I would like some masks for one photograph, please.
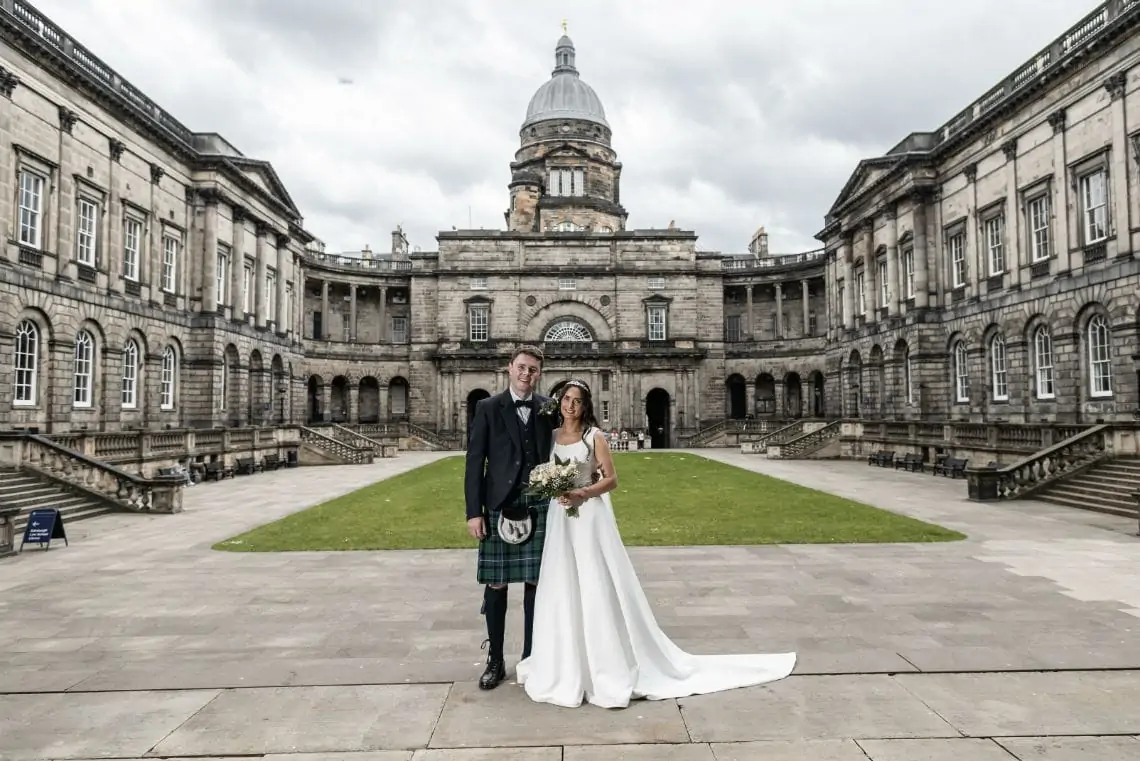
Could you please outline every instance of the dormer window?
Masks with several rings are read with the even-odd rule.
[[[548,194],[552,196],[568,197],[573,196],[585,196],[585,173],[584,168],[553,168],[549,170],[548,187]]]
[[[585,231],[584,227],[578,225],[571,221],[562,221],[553,226],[551,230],[558,232],[576,232]]]

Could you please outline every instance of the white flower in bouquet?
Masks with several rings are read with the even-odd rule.
[[[540,464],[530,472],[528,493],[537,496],[548,499],[558,497],[576,488],[579,471],[577,462],[573,459],[564,461],[556,456],[553,461]],[[568,507],[567,514],[573,518],[579,513],[576,507]]]

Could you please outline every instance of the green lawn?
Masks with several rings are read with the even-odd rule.
[[[617,453],[614,458],[620,485],[611,495],[625,544],[658,546],[957,541],[965,537],[957,532],[697,456],[678,453]],[[465,530],[463,489],[464,458],[460,455],[442,460],[342,496],[216,544],[214,549],[234,551],[287,551],[470,548],[475,544]]]

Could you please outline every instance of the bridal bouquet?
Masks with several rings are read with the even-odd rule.
[[[556,454],[553,461],[540,464],[533,469],[530,474],[527,492],[532,495],[550,499],[560,496],[576,488],[579,471],[577,464],[574,460],[562,461]],[[567,515],[575,518],[578,514],[577,507],[567,507]]]

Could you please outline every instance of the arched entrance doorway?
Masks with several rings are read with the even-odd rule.
[[[474,389],[468,395],[466,405],[467,410],[466,419],[466,430],[470,430],[471,424],[477,403],[482,400],[489,397],[490,393],[482,389]]]
[[[797,373],[792,372],[785,375],[784,383],[785,391],[784,404],[785,408],[784,413],[785,417],[793,419],[799,419],[802,415],[802,385],[800,377]]]
[[[818,370],[812,372],[809,376],[809,383],[811,387],[811,406],[810,413],[812,417],[819,418],[825,417],[824,393],[824,375]]]
[[[728,402],[728,418],[738,420],[747,417],[747,405],[746,382],[740,374],[732,374],[726,381],[726,387]]]
[[[323,422],[321,401],[323,382],[319,376],[314,375],[309,378],[307,391],[308,403],[308,423]]]
[[[668,392],[659,388],[653,388],[646,397],[646,414],[648,425],[648,432],[653,449],[664,449],[670,446],[671,433],[670,426],[670,406],[671,399]]]

